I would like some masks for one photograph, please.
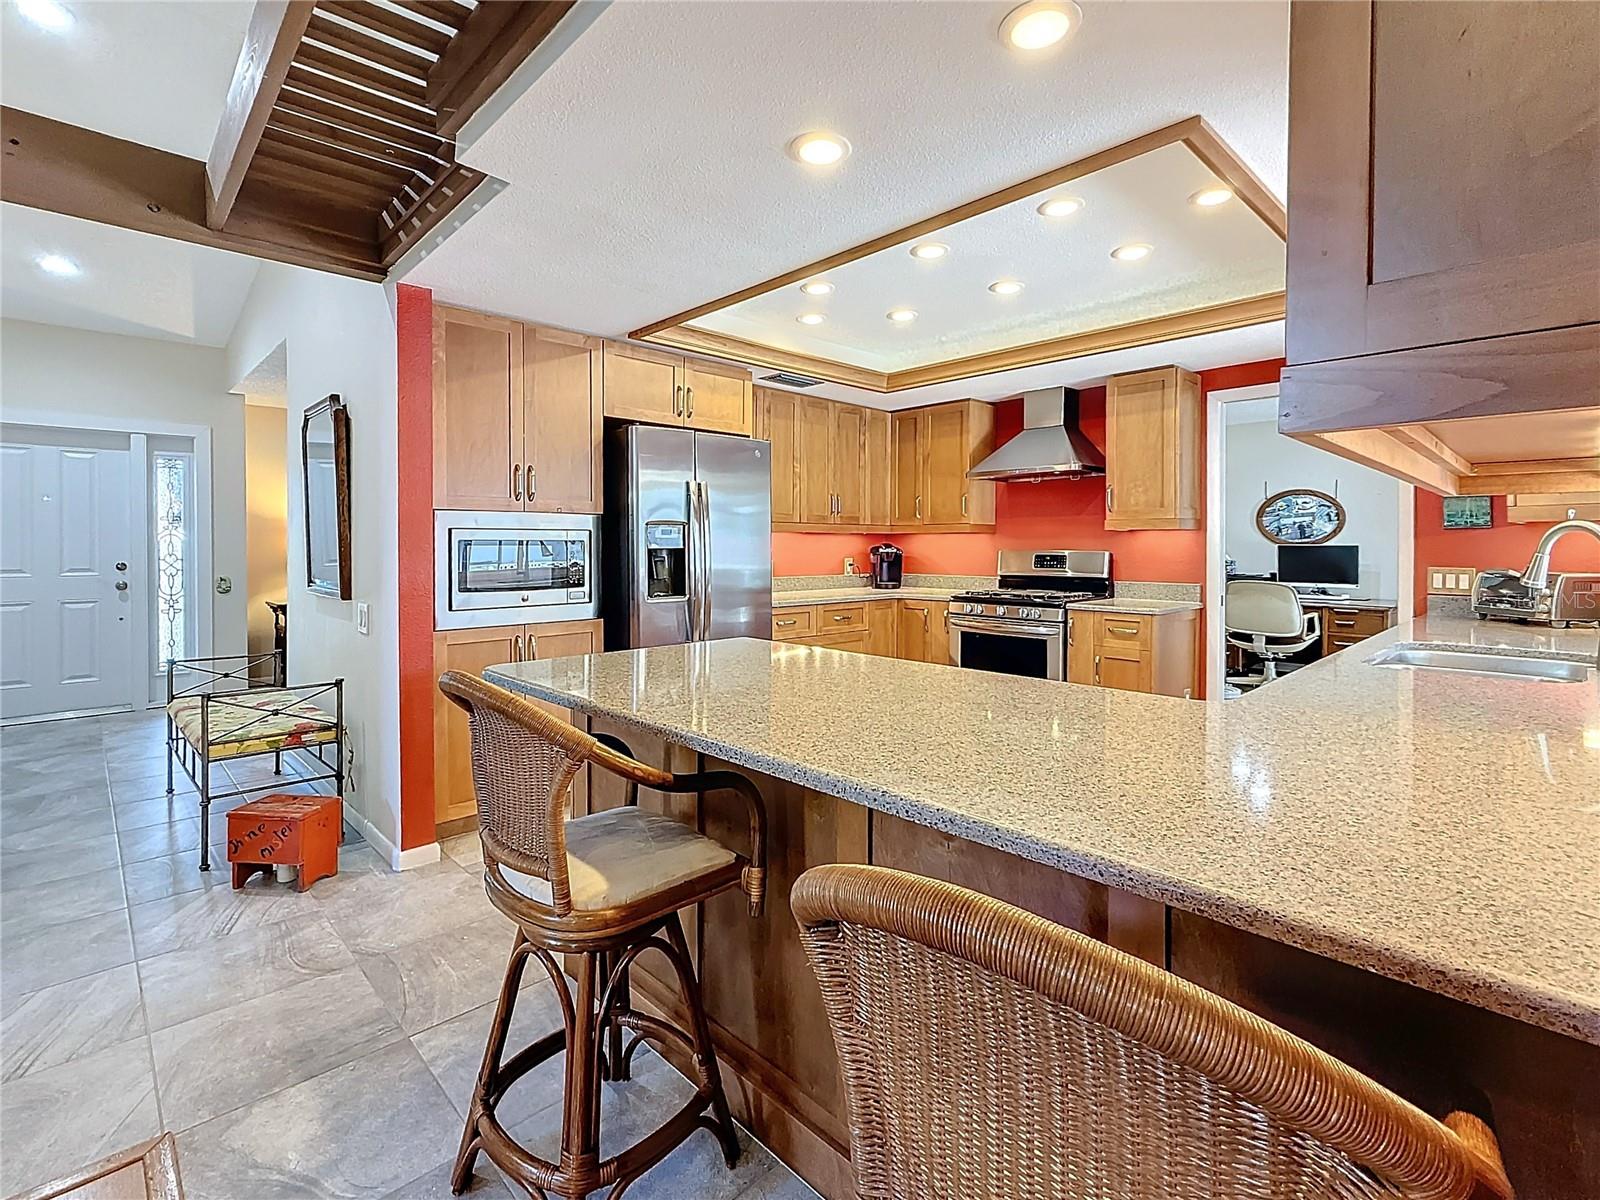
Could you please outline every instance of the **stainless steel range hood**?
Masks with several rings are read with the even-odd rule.
[[[1078,393],[1072,389],[1054,388],[1023,393],[1024,428],[966,474],[968,478],[1023,482],[1059,478],[1079,478],[1105,475],[1105,458],[1080,429]]]

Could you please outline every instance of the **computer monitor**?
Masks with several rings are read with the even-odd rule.
[[[1278,545],[1277,550],[1277,572],[1279,581],[1298,586],[1347,589],[1359,586],[1360,580],[1358,545]]]

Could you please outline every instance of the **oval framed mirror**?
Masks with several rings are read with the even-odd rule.
[[[1255,513],[1256,527],[1266,539],[1275,544],[1313,545],[1330,541],[1342,531],[1346,522],[1344,506],[1334,496],[1314,489],[1300,488],[1282,491],[1264,499]]]

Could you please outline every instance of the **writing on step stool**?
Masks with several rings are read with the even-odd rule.
[[[293,823],[284,823],[275,827],[259,826],[248,831],[242,837],[230,837],[228,844],[228,856],[230,860],[236,860],[247,852],[263,860],[271,860],[288,843],[294,832]]]

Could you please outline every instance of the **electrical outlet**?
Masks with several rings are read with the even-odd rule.
[[[849,575],[853,575],[857,574],[856,563],[854,557],[846,556],[843,561],[844,574]]]
[[[366,636],[370,634],[370,606],[368,602],[356,602],[356,627],[359,635]]]
[[[1430,566],[1427,571],[1428,593],[1435,595],[1470,595],[1474,584],[1476,572],[1472,567],[1438,567]]]

